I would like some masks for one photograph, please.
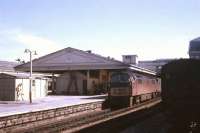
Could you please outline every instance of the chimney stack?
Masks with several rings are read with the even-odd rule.
[[[137,60],[138,56],[136,55],[122,55],[123,61],[123,62],[127,64],[131,64],[136,65],[138,63]]]

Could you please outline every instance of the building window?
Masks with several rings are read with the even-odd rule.
[[[35,86],[36,85],[35,80],[32,80],[32,86]]]
[[[103,81],[107,81],[107,76],[106,75],[102,75],[102,79]]]
[[[90,78],[97,78],[98,80],[99,76],[99,71],[97,70],[94,70],[90,71]]]
[[[125,56],[125,59],[130,59],[132,57],[130,56]]]

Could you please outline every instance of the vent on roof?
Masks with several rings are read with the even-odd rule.
[[[85,51],[88,53],[92,53],[92,51],[90,50]]]

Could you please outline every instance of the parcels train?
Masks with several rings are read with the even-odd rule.
[[[171,62],[163,66],[161,71],[162,87],[162,94],[161,92],[162,99],[162,103],[167,113],[166,114],[169,122],[174,124],[171,125],[177,125],[174,123],[178,123],[182,126],[189,123],[190,122],[199,121],[200,119],[200,60],[190,59],[180,59]]]
[[[108,95],[110,107],[114,109],[133,106],[135,104],[137,104],[154,98],[159,96],[160,95],[161,87],[160,89],[161,82],[159,77],[154,72],[134,66],[134,67],[131,68],[127,70],[114,72],[111,75],[110,85]]]

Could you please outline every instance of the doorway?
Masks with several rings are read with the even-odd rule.
[[[87,80],[83,80],[83,95],[87,95]]]

